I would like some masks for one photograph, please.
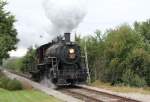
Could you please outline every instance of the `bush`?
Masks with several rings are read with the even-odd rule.
[[[7,89],[7,86],[6,86],[10,80],[8,77],[2,76],[0,78],[0,87],[6,89]]]
[[[0,88],[3,88],[9,90],[19,90],[23,89],[22,85],[18,80],[14,79],[12,80],[5,76],[1,76],[0,79]]]
[[[141,87],[146,86],[146,82],[144,78],[140,78],[137,74],[135,74],[133,80],[133,86]]]
[[[146,85],[146,80],[145,82],[144,78],[140,78],[139,75],[135,74],[131,69],[129,69],[126,71],[125,72],[122,77],[122,82],[123,80],[124,85],[129,86],[131,86],[142,87]]]
[[[12,80],[10,80],[7,84],[7,89],[10,90],[19,90],[23,89],[22,86],[22,85],[18,80],[14,79]]]

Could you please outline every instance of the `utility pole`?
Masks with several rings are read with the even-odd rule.
[[[91,83],[91,79],[89,70],[88,59],[87,50],[86,43],[86,39],[85,41],[85,45],[84,49],[85,55],[85,59],[87,71],[88,77],[88,83]]]

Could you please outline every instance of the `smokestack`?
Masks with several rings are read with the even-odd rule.
[[[64,33],[65,40],[66,42],[70,42],[70,33]]]

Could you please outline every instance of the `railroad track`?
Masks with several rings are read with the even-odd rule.
[[[57,90],[64,93],[68,95],[70,95],[74,97],[82,100],[86,102],[141,102],[136,100],[135,100],[119,96],[103,92],[90,89],[84,88],[79,86],[76,86],[72,87],[66,87],[58,88]]]

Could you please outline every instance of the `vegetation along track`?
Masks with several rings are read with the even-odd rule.
[[[81,87],[77,86],[73,86],[75,87],[61,87],[57,89],[59,91],[64,93],[68,95],[70,95],[76,98],[78,98],[86,102],[141,102],[136,100],[135,100],[119,96],[103,92],[94,90]]]

